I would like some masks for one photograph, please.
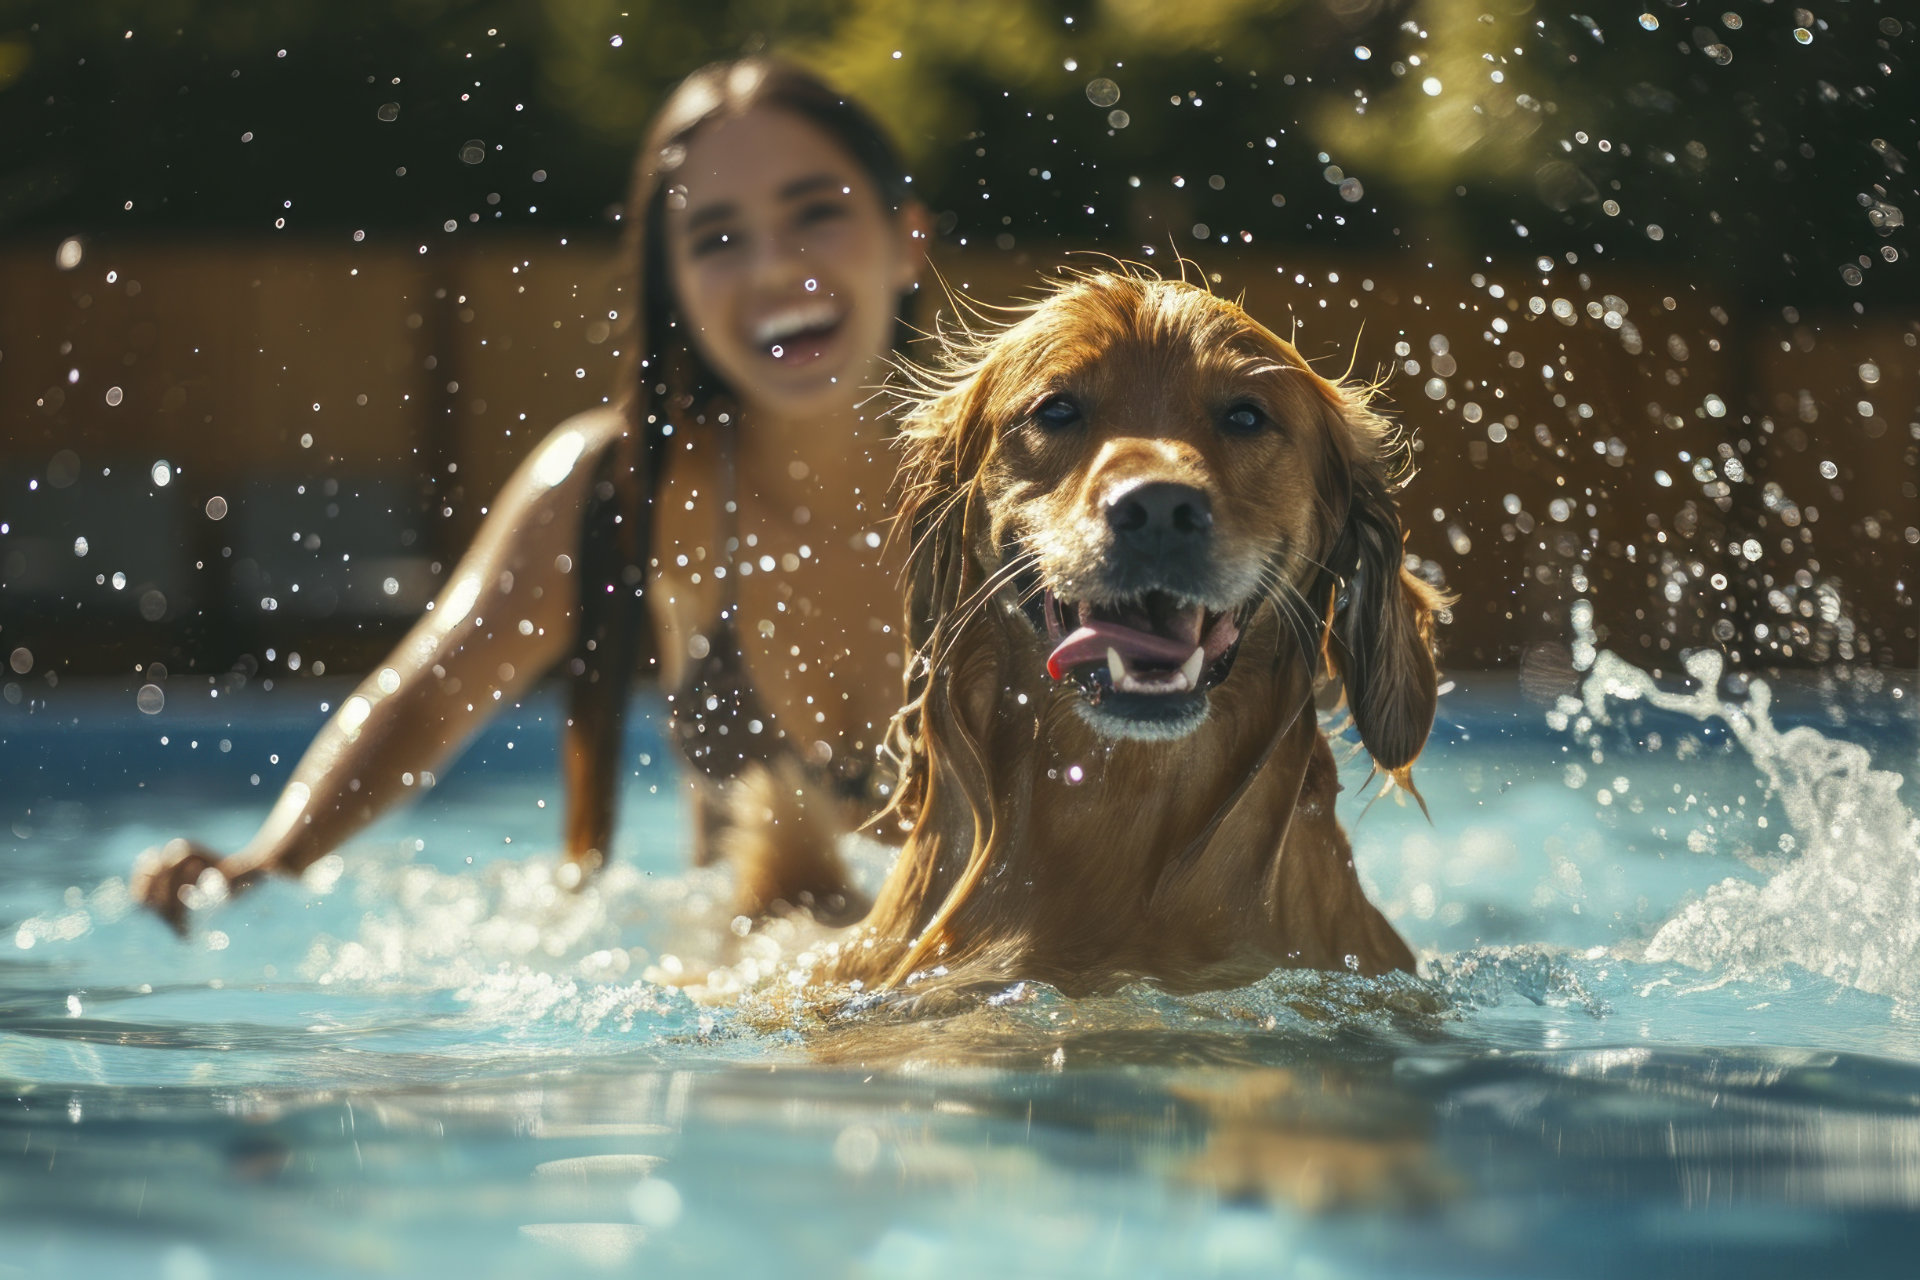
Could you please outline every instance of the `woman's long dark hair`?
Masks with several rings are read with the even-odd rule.
[[[638,155],[627,205],[627,279],[632,289],[620,401],[627,429],[600,463],[584,518],[579,566],[580,604],[563,752],[568,788],[566,839],[569,858],[589,871],[604,861],[612,833],[620,772],[625,708],[647,630],[645,593],[651,561],[652,508],[670,434],[707,428],[708,415],[731,398],[728,387],[693,346],[672,290],[665,252],[665,217],[673,180],[696,133],[713,123],[763,107],[787,111],[814,125],[850,155],[876,186],[885,210],[896,215],[911,200],[911,189],[896,149],[875,117],[811,73],[777,59],[749,58],[709,65],[684,79],[658,111]]]

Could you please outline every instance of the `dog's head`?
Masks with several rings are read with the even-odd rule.
[[[910,628],[921,654],[936,665],[977,609],[995,607],[1029,629],[1048,676],[1075,689],[1083,717],[1107,738],[1175,739],[1197,730],[1233,670],[1243,639],[1264,625],[1284,630],[1277,644],[1312,662],[1322,650],[1344,679],[1353,716],[1374,759],[1396,772],[1417,756],[1432,722],[1436,681],[1429,640],[1435,594],[1403,572],[1400,522],[1393,503],[1392,435],[1358,389],[1336,385],[1311,371],[1295,349],[1234,305],[1188,284],[1123,273],[1092,273],[1065,284],[1015,322],[954,356],[906,421],[903,517],[916,536]]]

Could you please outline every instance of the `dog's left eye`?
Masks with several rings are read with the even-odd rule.
[[[1267,418],[1260,408],[1251,404],[1243,403],[1230,408],[1222,418],[1221,425],[1223,430],[1229,434],[1248,435],[1259,432],[1267,423]]]
[[[1082,415],[1079,405],[1070,397],[1063,394],[1057,394],[1047,398],[1034,409],[1032,416],[1037,423],[1049,429],[1060,429],[1072,426],[1080,420]]]

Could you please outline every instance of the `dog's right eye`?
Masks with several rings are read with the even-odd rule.
[[[1063,429],[1075,425],[1082,417],[1080,406],[1070,397],[1063,394],[1056,394],[1042,401],[1032,412],[1033,421],[1048,429]]]

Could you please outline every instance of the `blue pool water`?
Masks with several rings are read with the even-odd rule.
[[[1778,692],[1765,712],[1735,697],[1657,708],[1633,671],[1604,663],[1585,694],[1541,707],[1494,677],[1452,691],[1417,777],[1432,813],[1362,798],[1355,768],[1344,811],[1368,888],[1423,958],[1420,980],[1281,974],[1243,990],[1177,1000],[1145,989],[1085,1002],[1020,987],[964,1013],[903,1027],[880,1017],[829,1028],[770,999],[799,939],[779,927],[734,934],[723,872],[687,871],[673,776],[650,726],[639,725],[616,866],[578,896],[550,887],[559,812],[551,701],[507,714],[430,795],[310,873],[210,911],[186,944],[127,905],[123,875],[140,849],[178,833],[230,848],[249,835],[340,687],[301,681],[269,693],[172,680],[159,715],[138,714],[132,689],[38,688],[0,711],[0,1277],[632,1274],[850,1276],[1520,1276],[1908,1274],[1920,1234],[1920,832],[1910,807],[1917,743],[1912,683],[1876,677]]]

